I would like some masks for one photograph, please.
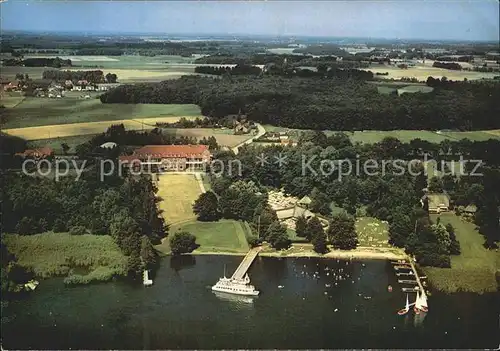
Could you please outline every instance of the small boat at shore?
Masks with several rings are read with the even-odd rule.
[[[417,314],[428,312],[427,298],[425,292],[426,291],[422,291],[422,294],[419,294],[417,291],[417,295],[414,307],[414,312]]]

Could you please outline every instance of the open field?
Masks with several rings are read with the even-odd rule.
[[[158,196],[163,200],[159,203],[159,207],[163,212],[163,216],[168,225],[184,222],[195,219],[196,217],[192,209],[192,205],[201,193],[200,187],[196,179],[194,174],[166,174],[159,175],[159,179],[157,184],[158,188]]]
[[[185,75],[195,74],[194,71],[194,65],[192,68],[181,70],[174,68],[168,68],[160,70],[134,69],[110,68],[106,68],[102,69],[105,76],[108,73],[112,73],[116,74],[118,78],[118,82],[122,83],[145,82],[149,82],[160,81],[170,79],[177,79]],[[97,68],[71,68],[70,70],[74,71],[83,70],[94,70]]]
[[[6,110],[6,122],[2,128],[17,128],[61,124],[118,120],[168,116],[200,116],[200,110],[197,105],[187,104],[102,104],[99,99],[84,99],[67,97],[58,99],[38,98],[27,98],[13,108]]]
[[[476,141],[484,141],[490,139],[500,139],[500,134],[498,130],[494,130],[490,131],[479,131],[457,132],[440,132],[440,135],[444,135],[446,137],[450,139],[459,140],[465,138]]]
[[[62,154],[63,152],[61,145],[62,143],[66,143],[70,148],[68,152],[74,154],[76,146],[77,146],[86,142],[92,139],[96,135],[91,134],[87,135],[81,135],[65,137],[46,139],[32,140],[27,143],[27,148],[32,148],[49,147],[53,149],[56,154]]]
[[[2,78],[9,79],[15,79],[16,73],[27,74],[32,79],[40,79],[44,71],[50,69],[46,67],[34,67],[12,66],[0,66],[0,74]]]
[[[73,278],[78,277],[74,271],[85,271],[86,275],[81,276],[80,282],[87,282],[91,280],[107,280],[116,275],[125,275],[127,259],[110,236],[89,234],[76,236],[65,233],[58,233],[49,232],[41,234],[21,236],[16,234],[7,234],[3,237],[9,250],[16,255],[18,262],[21,266],[32,268],[36,275],[44,278],[57,275],[68,275]]]
[[[8,92],[1,95],[0,96],[0,105],[2,105],[7,108],[12,108],[21,103],[25,98],[21,92]]]
[[[69,55],[70,56],[47,54],[49,55],[37,54],[25,55],[25,58],[32,58],[36,57],[51,58],[59,57],[72,60],[73,68],[77,68],[91,66],[90,68],[97,66],[100,68],[113,68],[148,69],[154,67],[167,67],[174,64],[184,64],[193,63],[196,57],[185,57],[174,55],[141,56],[139,55],[123,55],[119,56]]]
[[[487,291],[496,291],[497,287],[495,276],[495,272],[500,271],[500,252],[493,250],[488,250],[483,247],[484,240],[483,236],[478,233],[474,224],[464,221],[452,213],[440,215],[441,223],[445,224],[450,223],[454,226],[457,238],[460,243],[461,251],[461,255],[455,256],[451,255],[451,268],[443,268],[425,267],[424,270],[433,286],[440,290],[449,292],[464,291],[480,292]],[[437,215],[433,215],[431,219],[436,220]]]
[[[383,73],[387,72],[390,74],[386,76],[381,76],[382,79],[400,79],[404,77],[414,77],[421,81],[426,81],[429,76],[436,78],[440,78],[445,76],[450,80],[463,80],[465,77],[469,80],[473,80],[485,78],[492,79],[500,73],[464,71],[448,70],[440,68],[436,68],[426,64],[407,68],[409,69],[401,69],[394,66],[374,65],[363,70],[371,71],[374,73]]]
[[[32,58],[37,57],[52,58],[59,57],[72,60],[73,67],[64,67],[60,70],[93,70],[100,69],[105,73],[117,73],[119,83],[128,83],[146,81],[158,81],[178,78],[183,75],[194,74],[194,63],[195,58],[166,55],[162,55],[150,57],[135,55],[113,56],[80,56],[50,55],[26,55],[25,58]],[[6,66],[1,68],[1,77],[14,80],[16,73],[28,74],[32,79],[41,79],[43,71],[47,70],[56,69],[49,67],[36,67]]]
[[[232,129],[228,129],[222,130],[223,129],[199,128],[163,128],[162,130],[168,133],[174,134],[178,136],[183,136],[194,137],[198,139],[202,139],[203,137],[207,137],[214,136],[216,139],[218,144],[224,146],[233,147],[240,144],[253,136],[251,134],[241,135],[234,135]]]
[[[190,119],[197,118],[192,116],[180,116],[176,117],[171,117],[143,118],[135,120],[131,119],[123,120],[116,120],[96,122],[63,124],[34,127],[4,129],[3,132],[10,135],[20,137],[26,140],[35,140],[50,139],[74,136],[97,134],[105,132],[111,125],[118,124],[123,124],[127,130],[132,130],[153,129],[150,127],[158,122],[172,123],[176,122],[182,117]]]
[[[223,219],[216,222],[202,222],[194,220],[170,226],[170,236],[177,231],[181,230],[190,232],[197,237],[196,243],[201,246],[193,252],[196,253],[240,253],[245,254],[249,249],[245,236],[244,230],[241,223],[234,220]],[[156,249],[165,254],[170,254],[169,240],[167,237],[162,244],[155,246]]]
[[[475,141],[481,141],[491,139],[500,139],[500,130],[473,131],[467,132],[438,132],[423,130],[399,130],[385,131],[367,130],[365,131],[345,132],[350,138],[353,143],[357,142],[364,143],[374,143],[382,141],[386,137],[393,137],[397,138],[401,141],[407,143],[413,139],[419,138],[430,142],[437,143],[447,139],[452,140],[459,140],[465,138]],[[299,137],[301,132],[305,132],[308,130],[292,129],[268,125],[262,125],[269,132],[288,132],[292,139],[296,141]],[[328,136],[337,132],[337,131],[328,130],[324,131]]]

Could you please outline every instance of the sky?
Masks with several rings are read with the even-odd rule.
[[[476,40],[499,41],[499,4],[497,0],[439,1],[408,0],[392,1],[384,0],[362,1],[240,1],[111,1],[37,0],[28,1],[18,0],[3,0],[0,5],[1,30],[82,32],[185,34],[213,34],[295,36],[355,37],[444,40]]]

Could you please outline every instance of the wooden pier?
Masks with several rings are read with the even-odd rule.
[[[403,292],[411,292],[424,291],[424,287],[421,280],[423,278],[419,276],[412,257],[408,256],[408,259],[404,261],[393,261],[391,262],[398,278],[398,283],[403,284],[413,284],[413,287],[403,287],[401,288]]]
[[[424,288],[415,266],[412,258],[409,259],[412,270],[414,273],[416,281],[420,290],[420,291],[424,291]]]
[[[398,279],[398,283],[405,284],[417,284],[417,281],[415,280],[410,280]]]
[[[261,247],[257,247],[252,249],[251,249],[244,258],[232,276],[231,279],[235,280],[233,279],[239,280],[243,279],[249,268],[257,256],[261,249]]]
[[[398,272],[397,274],[396,272],[396,276],[400,277],[401,276],[414,277],[414,273],[412,272],[406,272],[402,273]]]

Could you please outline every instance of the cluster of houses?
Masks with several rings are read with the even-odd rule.
[[[21,80],[15,79],[16,80],[0,79],[1,92],[22,92],[26,90],[30,84],[33,88],[33,95],[39,97],[60,98],[64,97],[66,91],[80,91],[84,92],[99,91],[106,91],[121,84],[118,83],[93,83],[86,80],[79,80],[75,82],[68,80],[62,82],[58,82],[48,79]]]
[[[275,144],[288,145],[296,146],[297,142],[292,140],[292,139],[288,133],[289,132],[280,131],[282,132],[267,132],[262,136],[258,139],[254,141],[259,142],[271,143]]]

